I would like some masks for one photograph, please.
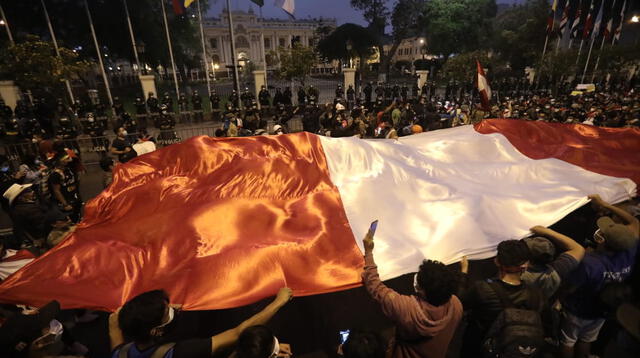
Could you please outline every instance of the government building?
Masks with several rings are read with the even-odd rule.
[[[203,23],[208,57],[210,61],[208,69],[214,68],[218,71],[225,71],[227,66],[232,66],[232,55],[236,58],[239,65],[245,66],[252,62],[256,69],[263,69],[265,56],[272,50],[276,50],[280,47],[290,47],[297,42],[305,46],[315,46],[319,39],[317,29],[322,28],[329,32],[336,27],[336,19],[300,19],[296,20],[261,18],[250,9],[246,12],[236,10],[232,11],[232,18],[234,29],[236,53],[231,53],[230,37],[227,11],[223,10],[220,17],[207,19]],[[262,34],[265,42],[261,43]]]

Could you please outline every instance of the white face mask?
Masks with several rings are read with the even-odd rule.
[[[418,274],[417,272],[414,276],[413,283],[414,290],[416,294],[419,294],[420,288],[420,287],[418,283]]]
[[[124,131],[123,129],[122,134],[124,136],[128,135],[128,133],[125,129]]]
[[[54,319],[54,320],[50,321],[49,328],[48,332],[42,336],[33,341],[33,345],[37,347],[42,347],[57,343],[61,341],[64,329],[62,324],[58,321]]]
[[[167,321],[158,326],[154,327],[156,329],[165,327],[173,321],[175,315],[175,311],[173,307],[169,306],[168,318]]]
[[[278,339],[274,336],[274,346],[272,354],[268,357],[270,358],[274,358],[277,357],[280,352],[279,343]]]

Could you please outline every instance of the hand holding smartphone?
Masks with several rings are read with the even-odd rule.
[[[365,251],[366,252],[370,252],[373,250],[374,246],[374,240],[373,240],[375,233],[377,229],[378,220],[375,220],[375,221],[371,223],[369,230],[365,236],[364,241],[363,239],[363,244]]]

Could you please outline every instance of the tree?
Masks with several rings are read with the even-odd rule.
[[[343,61],[355,57],[360,58],[360,72],[363,73],[367,59],[374,54],[373,48],[376,44],[376,40],[370,31],[363,27],[352,23],[348,23],[338,27],[326,37],[321,40],[318,45],[318,50],[323,58],[330,60],[338,60]],[[348,43],[352,46],[350,52],[347,47]]]
[[[351,6],[355,9],[363,11],[363,15],[365,19],[369,24],[369,28],[376,37],[380,38],[384,36],[385,27],[388,23],[388,18],[390,13],[386,5],[386,1],[382,0],[351,0]]]
[[[380,64],[379,69],[380,73],[388,73],[390,62],[394,55],[402,40],[418,32],[416,25],[418,18],[421,14],[426,0],[398,0],[391,13],[387,8],[384,1],[380,0],[351,0],[351,5],[356,9],[363,11],[363,15],[369,23],[368,29],[372,32],[376,41],[376,46],[380,55]],[[384,30],[390,15],[393,28],[393,41],[390,50],[386,52],[384,51],[385,37]]]
[[[35,36],[28,36],[26,40],[11,46],[7,50],[0,53],[0,78],[14,80],[18,86],[24,90],[38,91],[59,88],[65,79],[78,79],[92,68],[92,63],[81,60],[75,52],[63,47],[59,47],[60,57],[56,56],[53,44],[42,40]]]
[[[535,65],[538,61],[544,43],[546,23],[549,9],[549,3],[545,0],[528,0],[524,4],[515,6],[505,11],[497,17],[494,26],[494,33],[492,43],[493,49],[500,53],[503,58],[509,62],[514,71],[522,73],[526,67]]]
[[[431,0],[426,3],[421,21],[426,31],[427,40],[429,51],[447,58],[452,54],[466,52],[488,47],[490,35],[492,27],[491,23],[497,12],[497,6],[495,0]]]
[[[442,71],[445,75],[445,79],[453,79],[465,83],[475,79],[477,72],[477,65],[476,61],[479,61],[482,66],[489,69],[487,76],[491,78],[500,73],[501,69],[505,67],[505,63],[498,57],[484,50],[477,50],[456,55],[450,58],[443,66]]]
[[[304,88],[307,76],[311,73],[312,68],[318,63],[318,56],[312,48],[300,45],[299,43],[295,43],[291,48],[280,47],[277,52],[271,51],[270,55],[274,60],[274,65],[279,63],[279,68],[276,73],[281,78],[291,81],[297,80]]]

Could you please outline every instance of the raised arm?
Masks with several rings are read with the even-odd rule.
[[[593,194],[588,196],[589,199],[591,199],[592,203],[599,207],[607,210],[611,212],[619,217],[624,221],[626,226],[638,237],[640,234],[640,224],[637,218],[636,218],[625,210],[617,207],[606,202],[597,194]]]
[[[223,332],[212,337],[211,341],[213,354],[220,350],[235,344],[241,333],[247,328],[252,326],[265,324],[292,298],[292,290],[289,288],[281,288],[275,300],[260,312],[246,320],[236,327]]]
[[[566,251],[565,253],[570,255],[575,258],[577,262],[580,262],[584,256],[585,252],[584,247],[579,244],[571,238],[553,230],[549,228],[541,226],[536,226],[531,228],[531,232],[537,235],[544,236],[552,240],[555,244],[559,246]]]

